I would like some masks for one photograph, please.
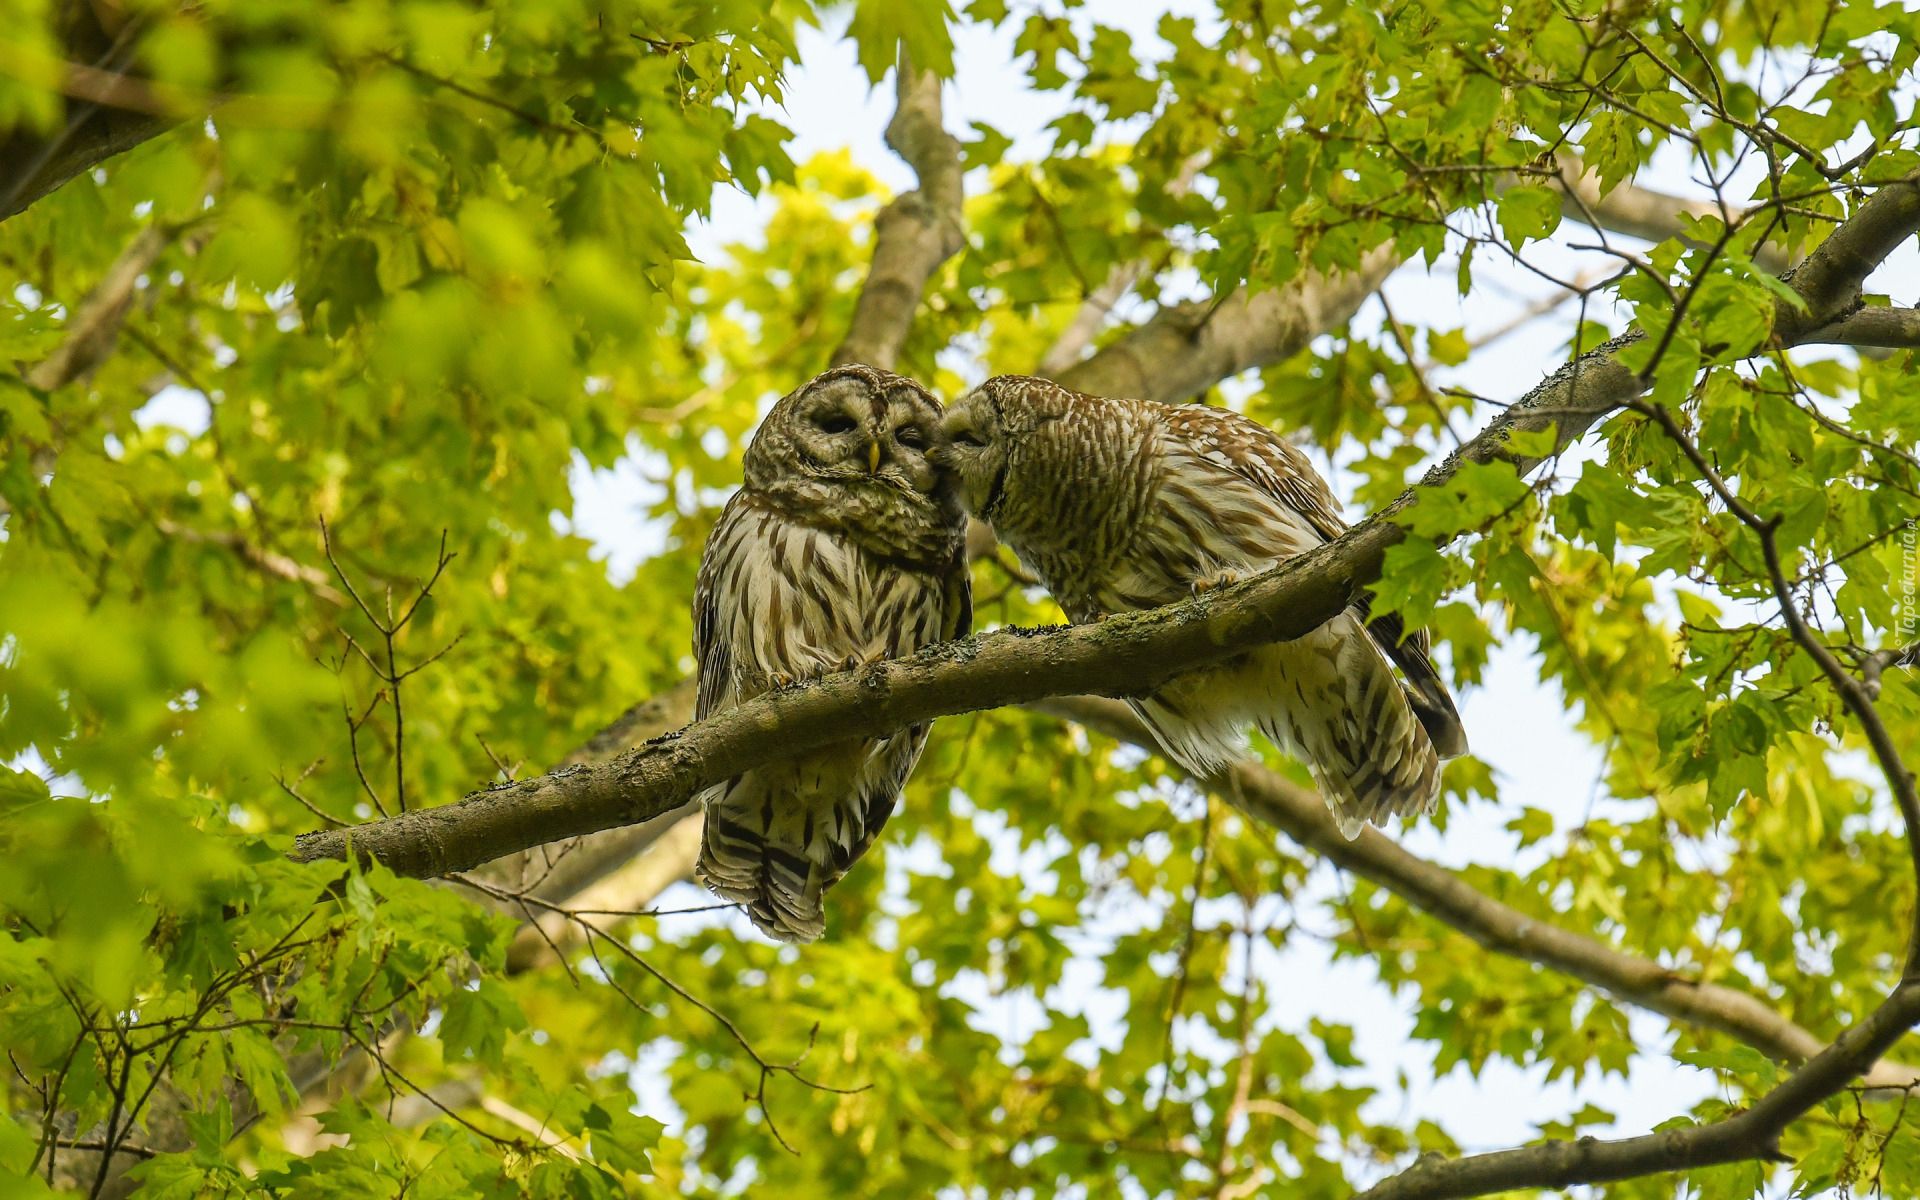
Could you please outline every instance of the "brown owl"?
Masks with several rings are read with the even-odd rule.
[[[929,460],[942,416],[939,403],[917,383],[882,370],[852,364],[825,372],[774,404],[744,455],[744,487],[729,500],[705,546],[695,595],[694,646],[699,671],[698,718],[725,711],[765,691],[967,634],[971,625],[970,581],[964,550],[965,520],[950,477]],[[811,942],[823,933],[822,895],[865,852],[888,818],[923,749],[930,726],[919,724],[885,738],[842,742],[738,776],[702,794],[707,819],[696,876],[717,895],[744,905],[757,928],[783,942]]]
[[[959,475],[963,501],[1042,580],[1073,622],[1090,622],[1112,613],[1157,607],[1252,575],[1338,536],[1346,528],[1328,486],[1298,449],[1254,421],[1218,408],[1096,398],[1036,378],[1003,376],[990,379],[948,408],[940,457]],[[1437,797],[1439,760],[1466,752],[1464,729],[1419,635],[1400,643],[1397,621],[1377,622],[1371,640],[1363,616],[1348,610],[1302,639],[1270,646],[1179,676],[1134,706],[1175,760],[1201,774],[1213,773],[1244,753],[1249,725],[1310,767],[1344,835],[1356,838],[1364,822],[1431,811]],[[1407,685],[1397,681],[1382,650],[1402,665]]]

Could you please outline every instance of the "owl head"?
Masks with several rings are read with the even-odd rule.
[[[826,371],[781,399],[771,409],[744,455],[744,486],[795,517],[817,527],[839,530],[883,553],[919,559],[922,551],[938,552],[965,529],[950,476],[928,457],[940,435],[941,405],[926,389],[908,378],[858,363]]]
[[[964,508],[981,519],[991,523],[1004,493],[1013,454],[1040,425],[1063,415],[1072,393],[1044,379],[1004,374],[987,380],[949,405],[941,425],[937,461],[955,474]]]

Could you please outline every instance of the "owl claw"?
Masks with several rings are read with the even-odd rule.
[[[840,668],[845,671],[853,671],[863,664],[863,660],[858,654],[849,654],[843,661]]]
[[[769,686],[771,690],[781,690],[792,687],[798,680],[795,676],[785,672],[773,672],[768,677]]]
[[[1195,580],[1191,586],[1191,590],[1194,596],[1202,596],[1214,591],[1230,586],[1240,581],[1242,576],[1236,572],[1225,571],[1212,576]]]

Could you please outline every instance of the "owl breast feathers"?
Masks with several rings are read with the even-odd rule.
[[[768,690],[963,635],[971,628],[971,598],[964,544],[965,520],[947,475],[927,460],[942,416],[937,400],[910,380],[871,367],[847,366],[824,373],[776,403],[744,456],[745,485],[726,505],[705,546],[696,589],[694,647],[700,675],[696,717],[705,719]],[[823,895],[868,848],[887,820],[924,747],[929,726],[921,723],[885,738],[841,742],[738,776],[702,794],[707,819],[696,875],[713,893],[744,905],[755,925],[774,939],[804,943],[824,930]]]
[[[1255,574],[1338,536],[1345,528],[1331,491],[1298,449],[1255,422],[1223,409],[1090,397],[1038,379],[1002,375],[963,396],[947,410],[941,456],[958,474],[963,501],[1042,580],[1072,620],[1086,623],[1108,614],[1161,606]],[[1432,811],[1437,798],[1440,759],[1465,753],[1465,733],[1420,633],[1403,640],[1397,618],[1366,624],[1364,616],[1348,610],[1305,636],[1180,675],[1133,706],[1175,760],[1199,774],[1213,774],[1244,753],[1250,726],[1310,768],[1343,834],[1355,838],[1365,822]],[[1406,682],[1396,679],[1386,654],[1401,666]]]

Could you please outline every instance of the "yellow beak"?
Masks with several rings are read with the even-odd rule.
[[[877,473],[881,458],[881,448],[877,440],[870,443],[868,456],[870,473]]]

